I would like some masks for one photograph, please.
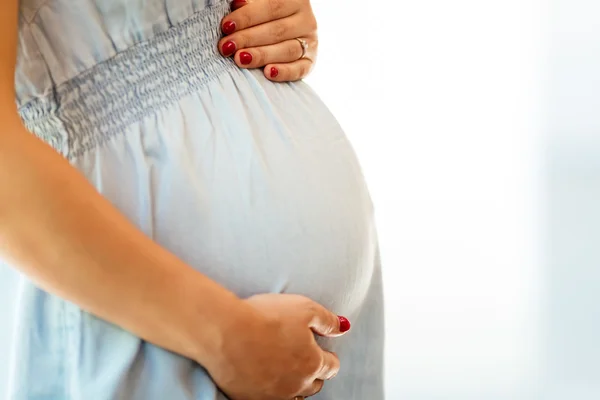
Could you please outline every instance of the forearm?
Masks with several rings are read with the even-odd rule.
[[[211,357],[206,350],[214,347],[221,340],[222,332],[244,313],[242,302],[232,294],[188,266],[141,233],[88,183],[85,178],[65,160],[32,135],[26,132],[16,117],[3,118],[0,134],[0,257],[19,269],[44,289],[76,304],[88,311],[126,329],[155,344],[194,359]]]

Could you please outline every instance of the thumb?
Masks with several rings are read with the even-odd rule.
[[[310,327],[317,335],[328,337],[335,337],[343,334],[350,330],[351,325],[348,319],[342,316],[338,316],[321,306],[317,306],[314,310],[314,314],[310,323]]]

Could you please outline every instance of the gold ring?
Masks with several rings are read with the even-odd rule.
[[[304,39],[300,38],[296,38],[296,39],[300,44],[302,48],[302,54],[300,58],[300,59],[305,58],[306,55],[308,51],[308,46],[309,48],[308,42]],[[302,400],[305,398],[296,398],[293,400]]]

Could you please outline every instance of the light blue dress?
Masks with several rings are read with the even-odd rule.
[[[243,297],[266,292],[300,293],[351,319],[354,329],[344,338],[319,341],[324,347],[338,353],[343,365],[339,376],[327,384],[317,400],[383,400],[383,317],[382,284],[372,206],[355,153],[333,116],[306,83],[276,84],[264,78],[261,71],[240,70],[216,51],[221,19],[229,12],[228,1],[217,0],[21,0],[20,40],[16,82],[18,108],[27,127],[70,161],[107,198],[147,235],[206,275]],[[16,307],[16,320],[5,329],[14,329],[16,342],[11,362],[9,400],[204,400],[225,399],[201,365],[157,347],[42,290],[21,275],[16,300],[1,307]]]

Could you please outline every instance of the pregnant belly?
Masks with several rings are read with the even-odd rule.
[[[226,110],[214,105],[215,93],[211,96],[211,109],[201,94],[184,99],[178,105],[133,127],[136,132],[106,146],[94,160],[103,165],[98,186],[150,236],[198,270],[243,297],[258,293],[275,292],[304,294],[339,313],[351,315],[360,305],[370,282],[375,249],[375,237],[370,200],[354,152],[337,123],[307,86],[272,85],[248,91],[240,88],[239,78],[235,95],[228,98]],[[249,74],[243,82],[262,84],[255,76]],[[119,161],[108,162],[116,153]]]

